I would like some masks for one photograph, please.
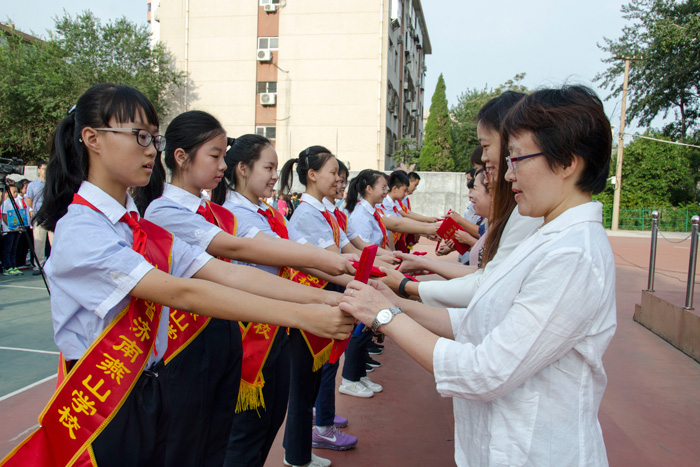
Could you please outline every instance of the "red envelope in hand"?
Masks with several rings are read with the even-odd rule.
[[[382,272],[378,267],[372,266],[370,270],[369,277],[382,277],[386,276],[386,273]],[[355,261],[351,261],[352,266],[358,270],[361,268],[360,263],[359,263]],[[362,281],[362,279],[361,279],[356,276],[355,279],[358,280]],[[362,282],[366,283],[366,280]]]
[[[437,235],[446,240],[452,240],[454,243],[454,249],[458,251],[462,255],[469,251],[471,247],[468,245],[463,244],[459,242],[455,239],[455,234],[457,230],[466,231],[455,221],[449,217],[444,220],[440,226],[437,231]],[[439,241],[438,244],[439,247]]]
[[[372,266],[377,252],[378,247],[374,245],[363,248],[359,264],[352,264],[356,269],[355,279],[366,284],[369,279],[373,269],[376,269],[383,275],[385,274]],[[337,363],[341,356],[347,348],[349,342],[349,338],[341,341],[335,341],[331,350],[330,363]]]

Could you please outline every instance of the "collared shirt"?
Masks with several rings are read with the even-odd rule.
[[[179,187],[169,184],[165,184],[163,194],[160,198],[153,200],[146,210],[144,217],[154,223],[170,231],[177,237],[189,244],[198,246],[206,251],[215,236],[222,232],[221,228],[209,222],[202,216],[197,213],[198,208],[206,203],[206,199],[194,195]]]
[[[45,182],[38,178],[37,179],[29,183],[27,187],[26,197],[32,200],[32,209],[34,213],[38,212],[43,202],[43,193],[45,185]]]
[[[314,244],[324,249],[335,244],[332,228],[328,223],[322,213],[327,210],[323,203],[312,196],[305,193],[301,197],[301,201],[298,207],[295,209],[288,225],[294,229],[304,238],[309,242]],[[348,237],[340,228],[340,250],[349,243]],[[331,211],[330,215],[335,216]]]
[[[128,211],[138,211],[132,199],[127,195],[125,208],[95,185],[84,181],[77,193],[102,212],[83,205],[70,205],[67,212],[57,223],[51,255],[44,268],[51,288],[51,306],[56,344],[67,360],[78,360],[92,343],[130,301],[130,292],[153,267],[144,257],[132,249],[133,233],[127,224],[118,221]],[[180,277],[191,277],[212,258],[199,248],[191,247],[175,237],[172,254],[172,275]],[[148,365],[161,359],[167,347],[168,307],[163,307],[156,343],[157,357],[151,354]]]
[[[481,268],[471,274],[446,281],[425,281],[419,282],[419,294],[423,303],[431,306],[444,307],[467,307],[481,283],[483,278],[499,264],[507,258],[510,254],[522,241],[526,237],[542,225],[544,219],[521,216],[516,206],[509,218],[504,228],[497,252],[493,259],[487,263],[486,268]]]
[[[433,353],[434,374],[438,391],[444,396],[453,398],[455,418],[455,459],[458,466],[505,465],[541,466],[550,465],[605,466],[608,460],[597,415],[607,380],[601,359],[616,329],[615,270],[613,254],[602,223],[602,204],[591,202],[570,209],[520,242],[517,248],[484,279],[468,309],[449,309],[455,340],[439,338]]]
[[[399,212],[401,209],[397,202],[395,202],[388,194],[384,199],[381,205],[382,209],[383,209],[386,216],[398,217],[402,217]]]
[[[348,218],[348,231],[349,235],[354,235],[358,236],[365,242],[374,245],[381,246],[384,238],[382,231],[377,221],[374,217],[375,207],[361,197]]]
[[[226,200],[222,206],[233,212],[237,219],[238,223],[238,236],[250,238],[254,238],[259,234],[263,234],[279,238],[279,236],[272,230],[266,217],[258,212],[259,209],[263,210],[267,210],[268,206],[261,202],[256,205],[239,193],[229,190],[226,196]],[[275,275],[279,273],[279,266],[252,264],[254,263],[240,263],[255,267]],[[293,229],[287,226],[290,239],[299,243],[306,243],[306,240],[302,237]]]
[[[347,217],[347,214],[341,208],[324,197],[323,203],[327,210],[337,219],[336,210],[343,212]],[[345,233],[349,241],[357,237],[357,234],[349,232],[349,230]]]

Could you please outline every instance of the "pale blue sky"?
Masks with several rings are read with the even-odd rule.
[[[531,88],[561,85],[565,82],[587,84],[597,90],[602,98],[608,97],[608,91],[599,88],[593,81],[594,76],[606,68],[600,59],[605,56],[596,45],[605,37],[619,38],[624,23],[620,10],[622,0],[591,0],[587,2],[564,0],[539,0],[535,3],[518,0],[467,1],[422,0],[433,52],[426,60],[428,68],[425,101],[428,108],[439,74],[443,73],[446,82],[448,103],[454,106],[458,96],[467,89],[498,86],[518,73],[526,73],[524,84]],[[10,17],[18,29],[43,35],[54,26],[53,18],[65,10],[73,15],[88,8],[104,20],[125,16],[138,23],[145,23],[147,8],[145,0],[65,0],[61,2],[46,0],[30,1],[0,0],[0,22]],[[621,95],[606,101],[606,110],[614,126],[619,125]]]

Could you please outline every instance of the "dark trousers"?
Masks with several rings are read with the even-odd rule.
[[[16,263],[17,267],[21,267],[27,264],[26,258],[29,251],[29,248],[33,246],[33,234],[31,229],[27,231],[28,235],[21,231],[19,238],[16,253]],[[29,237],[29,241],[26,239]]]
[[[10,232],[3,234],[3,244],[2,249],[3,253],[2,260],[3,267],[5,270],[16,267],[16,252],[19,239],[20,232],[14,231],[16,232]]]
[[[290,364],[289,343],[285,328],[279,328],[273,347],[263,367],[262,372],[265,383],[262,389],[265,408],[260,407],[256,410],[249,410],[238,413],[234,416],[224,465],[230,467],[260,467],[264,465],[272,445],[285,417],[289,395],[290,381]]]
[[[342,374],[343,378],[352,381],[359,381],[362,377],[366,376],[366,358],[368,354],[366,347],[372,336],[372,332],[362,332],[360,336],[352,335],[347,349],[345,353],[345,360]]]
[[[329,426],[333,425],[335,414],[335,390],[336,376],[339,366],[339,361],[334,364],[327,362],[322,368],[321,382],[317,398],[315,403],[316,415],[316,426]]]
[[[319,390],[322,374],[321,370],[313,372],[313,358],[300,331],[296,329],[290,329],[289,343],[291,359],[290,372],[290,397],[283,445],[285,449],[286,460],[293,465],[305,465],[311,461],[312,438],[312,410]]]
[[[159,454],[165,447],[158,441],[158,426],[162,413],[162,388],[158,377],[164,367],[161,360],[151,371],[147,370],[142,373],[128,397],[113,419],[93,442],[92,447],[97,463],[100,467],[147,466],[156,465]]]
[[[162,375],[163,391],[163,415],[158,433],[165,439],[162,464],[166,466],[221,466],[224,459],[240,384],[242,353],[240,329],[237,322],[211,319],[206,328],[179,354],[166,365]]]

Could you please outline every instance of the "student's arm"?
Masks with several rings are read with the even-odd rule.
[[[437,219],[438,218],[425,216],[411,211],[406,212],[402,211],[398,212],[404,217],[412,219],[421,222],[429,223],[433,223],[437,221]]]
[[[342,312],[336,307],[315,304],[311,305],[298,304],[261,297],[205,280],[177,278],[157,269],[151,269],[130,292],[132,296],[206,316],[230,320],[260,322],[304,329],[323,337],[339,339],[347,338],[352,330],[354,318]],[[265,273],[267,280],[275,276]],[[194,277],[198,277],[206,265]],[[220,275],[216,273],[216,278],[221,279]]]
[[[315,303],[336,306],[340,299],[339,293],[307,286],[273,275],[251,266],[238,265],[216,260],[211,260],[197,272],[194,277],[211,281],[246,292],[269,298],[299,303]]]
[[[364,248],[371,245],[370,243],[366,242],[358,235],[351,240],[350,241],[356,249],[357,249],[361,252]],[[377,252],[377,256],[393,256],[393,251],[386,249],[382,248],[378,248]]]
[[[321,270],[331,275],[338,275],[354,271],[347,259],[337,254],[332,254],[310,245],[304,245],[288,240],[266,235],[257,236],[253,239],[236,237],[224,232],[218,232],[207,248],[207,252],[213,256],[218,256],[256,264],[279,266],[288,266],[296,268],[310,267]]]
[[[387,229],[396,232],[427,235],[435,235],[440,224],[436,223],[427,223],[415,221],[416,220],[401,217],[389,216],[383,216],[382,218]]]

